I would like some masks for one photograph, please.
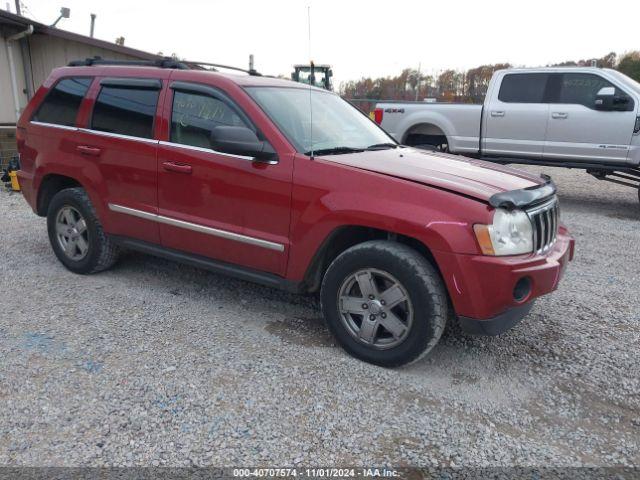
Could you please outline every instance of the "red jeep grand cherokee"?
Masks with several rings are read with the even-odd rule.
[[[294,292],[320,292],[322,310],[330,330],[350,354],[377,365],[398,366],[421,358],[437,344],[448,318],[457,318],[467,333],[498,334],[517,324],[530,310],[534,299],[555,289],[573,251],[573,241],[560,221],[555,188],[550,179],[479,161],[402,147],[367,117],[333,93],[284,80],[186,69],[171,61],[157,66],[117,66],[88,61],[54,70],[27,107],[18,124],[18,142],[21,155],[20,181],[26,199],[37,215],[46,216],[50,242],[57,257],[70,271],[87,275],[113,266],[120,248],[130,248]]]

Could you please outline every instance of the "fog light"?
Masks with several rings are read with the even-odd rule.
[[[523,277],[515,284],[513,292],[513,297],[515,301],[520,302],[527,298],[531,292],[531,279],[528,277]]]

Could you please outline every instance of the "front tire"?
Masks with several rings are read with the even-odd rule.
[[[444,330],[448,312],[447,295],[439,274],[423,255],[405,245],[389,241],[369,241],[350,248],[337,257],[328,268],[323,280],[321,290],[321,303],[324,316],[330,330],[346,351],[355,357],[370,363],[386,367],[395,367],[416,361],[425,356],[436,345]]]
[[[49,206],[47,216],[47,223],[49,239],[56,256],[65,267],[74,273],[83,274],[95,273],[109,268],[117,261],[118,253],[118,248],[114,243],[104,232],[89,198],[84,189],[80,188],[70,188],[59,191],[52,199]]]

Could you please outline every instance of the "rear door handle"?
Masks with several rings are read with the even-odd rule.
[[[80,145],[76,147],[77,151],[84,155],[95,156],[99,156],[101,153],[101,149],[99,148],[84,145]]]
[[[491,116],[494,117],[503,117],[505,116],[505,112],[503,111],[491,111]]]
[[[552,112],[552,118],[557,119],[564,119],[568,118],[568,113],[564,112]]]
[[[162,165],[165,170],[179,173],[190,174],[192,173],[192,166],[187,164],[183,164],[172,162],[163,162]]]

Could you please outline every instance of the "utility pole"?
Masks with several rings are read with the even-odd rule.
[[[93,38],[94,36],[94,30],[95,24],[96,14],[92,13],[90,15],[91,19],[90,28],[90,37]]]
[[[421,63],[420,61],[418,68],[416,82],[416,88],[415,97],[415,101],[418,101],[421,77]]]
[[[20,0],[15,0],[16,14],[20,16],[21,16],[21,11]]]

